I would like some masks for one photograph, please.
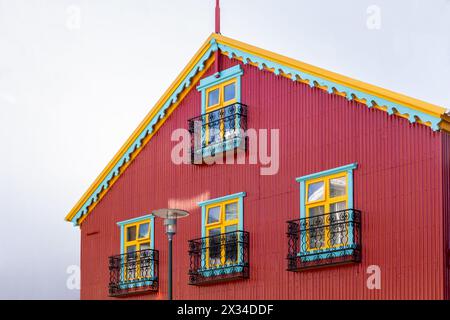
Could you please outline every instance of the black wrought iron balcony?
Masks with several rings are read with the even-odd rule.
[[[289,271],[298,271],[314,267],[335,265],[347,263],[358,262],[361,260],[361,212],[353,209],[348,209],[321,215],[313,216],[297,220],[288,221],[288,254],[287,258]]]
[[[212,283],[225,280],[245,279],[249,277],[249,233],[242,231],[236,231],[222,234],[188,241],[189,242],[190,267],[189,274],[189,284],[194,285],[199,285]]]
[[[159,261],[159,251],[148,249],[120,255],[113,256],[109,257],[109,269],[110,273],[109,292],[109,296],[119,296],[133,294],[139,294],[147,292],[158,291]]]
[[[189,120],[189,131],[191,135],[191,161],[194,165],[203,163],[203,159],[209,157],[213,157],[217,154],[240,148],[245,149],[245,133],[247,129],[247,106],[240,103],[235,103],[222,108],[206,113]]]

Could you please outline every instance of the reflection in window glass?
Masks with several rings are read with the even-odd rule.
[[[345,222],[347,219],[348,212],[342,210],[346,210],[346,201],[330,204],[330,242],[331,246],[334,246],[348,243],[347,231],[346,233],[347,229]]]
[[[217,207],[213,207],[209,208],[208,213],[208,224],[215,223],[220,221],[220,208],[218,205]]]
[[[209,249],[208,251],[209,255],[209,266],[211,267],[221,265],[221,238],[220,234],[221,234],[220,228],[216,228],[214,229],[210,229],[209,232],[209,241],[208,245]]]
[[[236,203],[231,203],[226,205],[225,208],[225,220],[233,220],[237,219],[237,203],[235,202]]]
[[[136,246],[134,245],[130,246],[129,245],[126,249],[126,251],[127,253],[131,253],[136,251]]]
[[[330,179],[330,197],[334,197],[343,196],[346,194],[346,177],[340,177],[338,178]]]
[[[226,102],[235,99],[236,93],[235,86],[235,82],[224,87],[224,101]]]
[[[127,241],[132,241],[136,240],[136,226],[132,226],[127,228]]]
[[[144,238],[148,238],[149,236],[149,223],[144,223],[139,226],[139,237],[140,239]]]
[[[340,202],[330,204],[330,212],[334,212],[341,211],[346,209],[346,202],[344,201]]]
[[[150,243],[148,242],[146,243],[142,243],[140,246],[140,250],[146,250],[150,249]]]
[[[208,107],[210,107],[218,104],[219,102],[219,89],[217,89],[210,91],[208,94]]]
[[[237,262],[238,248],[238,235],[235,233],[228,233],[231,232],[237,231],[237,225],[232,225],[230,226],[226,226],[225,231],[225,232],[230,234],[226,234],[225,258],[225,263],[228,264],[233,264]]]
[[[313,183],[309,185],[308,190],[308,202],[311,202],[320,200],[324,199],[324,182],[322,181],[314,183]]]
[[[322,247],[325,243],[325,231],[324,216],[325,206],[318,206],[309,209],[309,226],[308,224],[309,232],[309,247],[312,249],[317,249]]]

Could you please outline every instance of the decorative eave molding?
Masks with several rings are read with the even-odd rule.
[[[206,62],[210,59],[214,59],[213,53],[219,49],[229,57],[240,60],[245,64],[251,63],[260,69],[270,71],[277,75],[282,75],[293,80],[307,83],[312,87],[318,87],[324,89],[329,93],[344,96],[349,100],[354,100],[366,104],[369,108],[376,107],[385,108],[389,114],[396,114],[408,118],[411,123],[419,122],[428,125],[435,131],[441,129],[450,131],[450,117],[446,116],[444,108],[439,107],[352,79],[288,58],[217,34],[212,34],[175,81],[116,155],[66,217],[66,220],[78,225],[92,209],[93,204],[99,201],[99,196],[110,187],[111,181],[121,175],[121,169],[130,162],[134,153],[142,148],[144,140],[155,131],[155,126],[167,117],[167,112],[172,106],[180,101],[179,97],[187,89],[192,87],[192,79],[201,72],[205,71]]]
[[[181,93],[192,85],[191,81],[198,73],[204,71],[205,69],[206,62],[218,48],[217,44],[214,38],[211,37],[211,39],[208,43],[208,47],[205,53],[201,56],[199,60],[190,70],[173,92],[156,113],[139,133],[137,137],[133,140],[131,144],[121,155],[119,159],[106,175],[79,209],[75,213],[71,212],[66,216],[66,220],[71,221],[74,225],[78,225],[80,219],[89,213],[89,207],[91,206],[99,200],[99,195],[110,187],[110,181],[120,175],[120,169],[131,160],[131,156],[135,151],[143,146],[142,142],[148,135],[153,133],[155,125],[165,117],[168,109],[173,105],[178,102],[178,98]]]
[[[325,88],[329,94],[334,94],[338,93],[345,96],[349,101],[354,100],[363,103],[370,108],[377,106],[386,108],[386,112],[390,115],[398,114],[407,117],[411,123],[420,122],[430,126],[434,132],[440,129],[439,124],[441,121],[441,113],[432,114],[403,105],[353,88],[328,80],[323,77],[317,76],[311,74],[255,55],[224,44],[219,43],[219,48],[222,52],[226,52],[230,59],[236,58],[240,60],[245,64],[251,63],[256,66],[261,70],[266,70],[271,71],[278,76],[283,75],[288,77],[295,81],[307,82],[310,87],[318,87]]]

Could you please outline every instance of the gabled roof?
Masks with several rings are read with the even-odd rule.
[[[195,55],[114,157],[68,214],[65,219],[77,225],[83,221],[142,149],[195,84],[214,61],[215,57],[213,53],[219,49],[221,53],[255,66],[262,70],[270,71],[277,75],[289,78],[295,81],[300,81],[327,91],[331,94],[336,94],[366,104],[369,108],[376,107],[389,113],[408,118],[411,123],[417,122],[429,126],[433,131],[442,130],[450,131],[450,118],[445,115],[445,108],[428,103],[372,85],[329,71],[259,48],[216,34],[212,34]]]

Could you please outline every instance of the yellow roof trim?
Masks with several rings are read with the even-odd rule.
[[[279,54],[226,37],[222,35],[215,35],[212,36],[218,41],[216,42],[227,45],[248,53],[259,56],[294,69],[298,69],[312,75],[324,78],[330,81],[335,82],[372,95],[378,96],[384,99],[389,100],[395,103],[401,104],[428,114],[438,117],[445,113],[446,109],[442,107],[429,103],[395,92],[373,85],[333,72],[287,57]]]
[[[208,38],[183,70],[127,140],[121,148],[72,209],[66,216],[65,220],[72,221],[77,214],[90,198],[141,134],[163,107],[203,57],[211,48],[211,43],[215,40],[218,44],[222,44],[236,49],[240,51],[248,53],[290,68],[295,69],[362,92],[396,103],[427,114],[442,119],[440,126],[443,130],[450,131],[450,117],[445,115],[446,109],[414,98],[372,85],[317,67],[304,63],[288,57],[265,50],[218,34],[212,34]],[[121,168],[118,176],[114,177],[107,189],[102,191],[98,200],[89,207],[87,213],[80,218],[79,222],[84,220],[90,212],[107,192],[112,185],[118,178],[142,149],[141,147],[133,154],[132,159]],[[168,117],[179,104],[187,93],[194,87],[192,83],[180,96],[179,101],[172,105],[167,112]],[[146,138],[142,146],[146,144],[154,134],[162,125],[167,117],[155,124],[155,131]],[[214,55],[208,59],[207,67],[211,66],[215,58]],[[208,69],[206,68],[196,75],[194,79],[195,81]]]
[[[105,178],[119,160],[133,143],[155,115],[160,111],[166,101],[173,93],[187,75],[198,62],[208,49],[210,45],[210,41],[214,38],[212,34],[208,38],[183,70],[164,94],[139,125],[117,153],[91,185],[81,198],[67,215],[64,220],[71,221],[78,211]]]

